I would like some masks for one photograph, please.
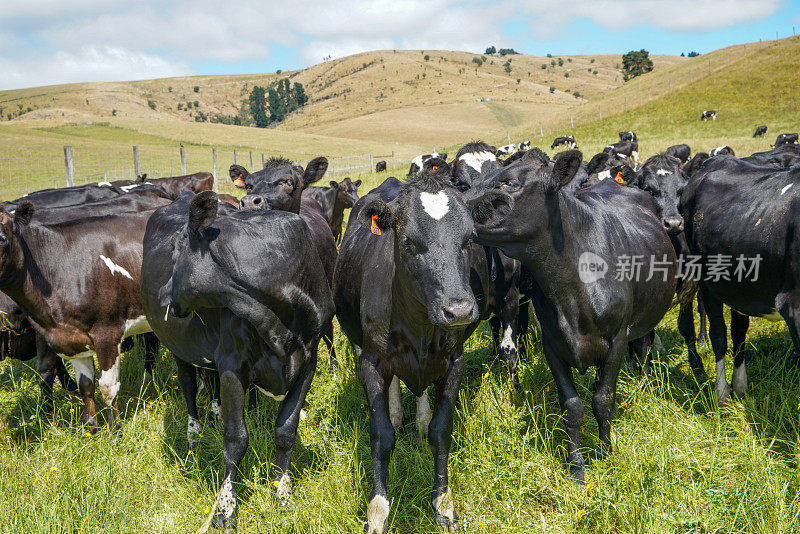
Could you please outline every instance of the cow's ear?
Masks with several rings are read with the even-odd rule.
[[[481,196],[468,202],[468,208],[474,222],[479,225],[485,225],[493,219],[498,220],[506,217],[511,210],[513,201],[510,195],[496,191],[490,191]]]
[[[448,154],[446,153],[440,153],[440,156],[439,156],[441,159],[446,161],[447,159]]]
[[[360,179],[358,179],[353,182],[356,188],[360,186],[362,182],[362,180]]]
[[[35,209],[34,204],[30,201],[23,201],[18,204],[14,213],[14,225],[17,227],[21,227],[30,223]]]
[[[580,168],[582,160],[582,155],[580,151],[576,150],[571,150],[560,153],[556,160],[551,175],[550,188],[556,190],[567,184],[573,179]]]
[[[389,230],[394,227],[396,220],[396,216],[393,208],[389,205],[380,200],[376,199],[366,204],[359,214],[361,223],[371,230],[373,234],[380,235],[379,232]]]
[[[197,234],[201,232],[213,223],[217,216],[218,204],[218,195],[212,191],[203,191],[195,196],[192,200],[189,207],[189,211],[188,228]]]
[[[329,183],[330,187],[334,189],[337,189],[339,185],[338,181],[332,180]]]
[[[326,157],[321,156],[312,160],[306,165],[303,177],[304,189],[311,184],[320,180],[328,169],[328,161]]]
[[[135,180],[135,183],[140,184],[145,183],[143,182],[147,179],[147,175],[145,172],[144,174],[138,175]]]
[[[593,156],[588,163],[587,168],[587,172],[589,175],[596,174],[602,166],[604,166],[608,160],[611,155],[605,152],[601,152]]]
[[[237,179],[243,179],[249,176],[250,173],[243,166],[236,164],[230,166],[229,171],[229,175],[231,179],[234,183]]]

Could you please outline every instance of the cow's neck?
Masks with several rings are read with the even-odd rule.
[[[333,222],[337,211],[338,189],[332,188],[322,188],[322,194],[325,201],[323,204],[324,215],[327,220]],[[340,216],[343,214],[344,208],[341,206],[340,212]]]
[[[42,294],[39,285],[52,283],[53,281],[46,278],[41,271],[39,263],[33,257],[24,237],[20,235],[19,242],[23,252],[23,268],[5,280],[0,288],[26,312],[33,321],[43,328],[47,329],[56,326],[56,321],[48,304]]]
[[[333,205],[332,212],[329,216],[325,215],[331,222],[331,227],[340,229],[343,223],[343,217],[344,211],[347,207],[344,202],[338,201],[338,191],[336,199]]]

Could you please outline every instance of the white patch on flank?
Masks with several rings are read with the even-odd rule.
[[[789,184],[785,186],[781,189],[781,195],[783,195],[787,190],[793,186],[793,184]]]
[[[657,175],[662,176],[667,175],[671,173],[669,170],[663,169],[657,169],[656,172]]]
[[[236,506],[236,499],[233,488],[232,482],[230,481],[230,477],[227,477],[220,488],[219,497],[219,508],[226,519],[230,519],[234,515]]]
[[[433,506],[439,515],[451,521],[455,520],[455,510],[451,491],[449,487],[448,487],[446,492],[434,499]]]
[[[436,220],[441,220],[449,211],[449,199],[447,195],[444,191],[440,191],[435,194],[424,192],[420,192],[420,199],[426,213]]]
[[[105,371],[101,370],[98,384],[100,388],[102,396],[106,404],[110,406],[113,405],[120,388],[119,373],[119,356],[116,360],[111,368]]]
[[[513,339],[513,335],[511,326],[507,326],[500,344],[500,348],[506,351],[511,351],[516,349],[515,344]]]
[[[417,434],[421,439],[427,436],[430,423],[433,415],[430,406],[427,390],[426,389],[422,396],[417,397],[416,424],[417,430]]]
[[[135,188],[139,186],[139,184],[131,184],[133,185],[124,186],[120,187],[121,190],[126,193]]]
[[[129,319],[125,321],[123,337],[151,332],[152,330],[145,316],[141,315],[135,319]]]
[[[772,322],[777,322],[782,321],[784,320],[782,316],[776,311],[778,310],[773,310],[768,314],[761,316],[763,318],[768,320]]]
[[[288,474],[284,473],[281,477],[277,482],[276,491],[277,496],[283,506],[287,505],[292,492],[292,483],[290,478]]]
[[[277,401],[282,401],[285,397],[285,395],[279,395],[277,396],[269,392],[257,385],[256,384],[256,388],[262,393],[276,400]]]
[[[112,185],[109,181],[98,182],[98,186],[102,186],[111,187]]]
[[[395,429],[399,428],[402,424],[403,420],[403,412],[401,403],[399,379],[395,376],[390,384],[388,392],[388,405],[390,418],[392,425]]]
[[[94,381],[94,364],[93,353],[89,353],[89,356],[83,356],[88,353],[80,353],[82,354],[77,355],[70,360],[72,364],[75,376],[75,380],[79,384],[82,376],[87,377],[90,381]]]
[[[216,399],[211,401],[210,406],[210,410],[213,415],[217,420],[221,420],[221,412],[219,403]]]
[[[598,179],[601,181],[607,179],[611,177],[611,172],[610,170],[606,170],[599,173],[598,174]]]
[[[194,448],[197,442],[197,438],[202,431],[202,426],[198,420],[194,418],[190,415],[188,418],[187,431],[187,439],[190,448]]]
[[[116,264],[110,259],[104,256],[105,255],[100,255],[100,259],[104,262],[109,269],[111,271],[112,275],[116,272],[120,273],[123,276],[129,279],[134,280],[130,274],[127,270],[120,266]]]
[[[458,159],[468,166],[472,168],[477,172],[481,172],[482,164],[488,161],[497,161],[496,156],[490,152],[486,151],[479,152],[471,152],[463,155]]]
[[[389,502],[386,498],[380,495],[376,495],[368,504],[367,515],[367,534],[383,534],[384,525],[387,521],[390,509]]]

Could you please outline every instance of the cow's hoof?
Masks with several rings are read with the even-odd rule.
[[[576,485],[585,485],[585,470],[584,465],[570,465],[570,475]]]
[[[437,526],[444,532],[459,532],[459,522],[458,518],[454,513],[454,517],[452,519],[441,516],[437,514],[436,521]]]
[[[223,532],[226,534],[235,534],[237,531],[235,520],[232,518],[226,520],[225,516],[220,512],[214,516],[212,523],[212,527],[219,532]]]
[[[272,489],[279,505],[285,508],[289,504],[293,488],[291,480],[288,474],[284,473],[280,478],[273,480],[272,485]]]

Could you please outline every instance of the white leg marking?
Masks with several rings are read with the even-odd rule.
[[[388,393],[388,403],[390,419],[393,427],[396,429],[402,425],[403,419],[403,412],[401,402],[399,379],[396,376],[392,378]]]
[[[216,400],[212,400],[210,404],[210,410],[212,414],[218,421],[221,420],[221,412],[219,402]]]
[[[389,501],[384,497],[380,495],[376,495],[368,504],[367,515],[367,530],[368,534],[382,534],[390,511]]]
[[[82,376],[87,377],[90,381],[94,381],[94,361],[93,356],[76,357],[70,360],[74,369],[76,382],[79,384]]]
[[[103,399],[108,406],[112,406],[120,389],[119,372],[119,358],[118,356],[111,369],[105,371],[101,370],[100,377],[98,382]]]
[[[190,415],[188,418],[187,433],[187,439],[190,450],[196,446],[198,436],[202,431],[202,426],[198,420],[194,418]]]
[[[451,489],[448,487],[446,492],[434,499],[433,506],[439,515],[451,521],[455,520],[455,512]]]
[[[284,473],[278,481],[272,482],[275,484],[277,496],[280,501],[281,505],[285,506],[287,505],[292,493],[292,483],[290,478],[288,474]]]
[[[417,399],[416,423],[417,429],[417,433],[420,439],[422,439],[427,436],[430,422],[432,418],[432,412],[430,406],[427,390]]]
[[[236,498],[233,490],[233,486],[229,476],[227,477],[221,487],[219,497],[219,508],[226,519],[230,519],[234,515],[236,506]]]
[[[426,213],[435,220],[441,220],[449,211],[449,198],[444,191],[440,191],[434,194],[423,192],[420,193],[420,200]]]

